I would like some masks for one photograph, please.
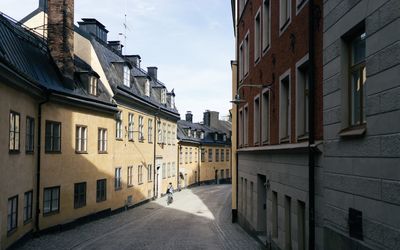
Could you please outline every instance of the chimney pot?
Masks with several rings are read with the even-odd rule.
[[[186,121],[193,123],[193,115],[191,111],[187,111],[186,115],[185,119],[186,117]]]

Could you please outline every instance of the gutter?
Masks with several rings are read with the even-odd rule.
[[[314,20],[314,0],[309,0],[309,38],[308,36],[309,44],[309,66],[308,70],[309,78],[309,139],[308,149],[309,161],[309,173],[308,177],[309,181],[309,243],[309,249],[315,250],[315,178],[315,151],[312,146],[315,144],[315,87],[315,47]]]
[[[41,152],[42,138],[41,134],[42,116],[42,105],[48,102],[49,102],[49,97],[47,93],[46,96],[46,100],[38,104],[38,118],[37,147],[37,161],[36,182],[36,199],[35,220],[35,226],[34,224],[35,231],[37,234],[40,230],[39,224],[40,204],[39,205],[40,198],[40,181],[41,171],[40,173],[41,167]]]

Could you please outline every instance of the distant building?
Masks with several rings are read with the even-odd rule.
[[[189,110],[186,114],[186,119],[178,121],[178,151],[179,183],[180,187],[186,187],[203,183],[229,183],[231,178],[231,152],[230,129],[230,122],[219,120],[219,116],[218,112],[212,111],[205,111],[203,124],[197,123],[193,123],[193,115]]]

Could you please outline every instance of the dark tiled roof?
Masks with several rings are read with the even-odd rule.
[[[67,95],[76,98],[72,99],[79,102],[81,98],[87,104],[101,104],[102,107],[110,106],[111,110],[116,106],[112,104],[111,97],[104,91],[101,82],[99,85],[100,91],[100,95],[96,97],[88,94],[82,83],[76,80],[74,89],[65,88],[63,84],[63,78],[60,73],[49,52],[46,41],[36,34],[20,25],[20,24],[0,13],[0,61],[13,69],[16,73],[20,75],[44,90],[48,90],[49,92]],[[85,70],[91,70],[90,66],[84,65],[80,59],[76,58],[75,63],[78,69],[80,67]]]
[[[128,94],[135,98],[139,99],[166,112],[167,113],[172,115],[177,118],[180,116],[176,108],[170,108],[170,105],[165,105],[160,103],[160,95],[154,87],[158,86],[165,87],[158,81],[150,80],[150,85],[152,89],[150,98],[144,94],[143,86],[145,79],[151,79],[147,73],[143,69],[132,66],[131,71],[131,89],[123,85],[123,74],[119,72],[116,67],[116,63],[127,63],[120,53],[117,53],[106,44],[93,36],[91,36],[90,40],[97,55],[107,78],[115,94],[119,93],[122,91],[125,95]],[[85,33],[81,29],[78,33]],[[87,37],[88,33],[84,36]]]
[[[198,123],[194,123],[183,120],[179,120],[178,123],[178,135],[177,133],[178,140],[186,142],[202,144],[207,144],[230,145],[231,143],[230,139],[228,138],[228,134],[221,130],[215,129],[205,125]],[[189,128],[192,131],[200,131],[204,132],[204,139],[200,139],[199,135],[194,138],[193,135],[189,137],[187,132]],[[214,137],[215,133],[218,133],[218,140],[214,140]],[[227,135],[226,141],[223,141],[223,135]]]

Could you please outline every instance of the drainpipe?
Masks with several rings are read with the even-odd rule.
[[[49,98],[48,94],[46,94],[46,100],[38,104],[38,128],[37,135],[38,133],[37,146],[37,161],[36,182],[36,199],[35,220],[35,231],[37,234],[40,230],[39,225],[40,203],[39,205],[40,197],[40,183],[41,155],[41,144],[42,146],[41,140],[42,142],[41,133],[41,127],[42,121],[41,123],[42,115],[42,105],[48,102]]]
[[[154,115],[154,143],[153,148],[154,146],[153,153],[153,199],[157,198],[156,197],[156,182],[157,180],[158,182],[158,177],[156,181],[156,178],[157,169],[156,162],[156,154],[157,136],[158,138],[157,129],[157,117],[158,113],[157,111]]]
[[[238,188],[239,182],[239,175],[238,160],[239,156],[238,152],[239,146],[239,120],[238,111],[239,109],[237,104],[236,106],[236,148],[235,153],[236,157],[235,161],[236,177],[236,210],[232,210],[232,221],[233,223],[238,222],[238,205],[239,203],[238,198],[239,186]],[[235,26],[236,24],[236,59],[237,63],[236,72],[236,94],[240,94],[238,93],[239,77],[240,66],[239,55],[239,35],[237,26],[239,25],[238,20],[237,20]],[[231,155],[233,155],[232,152]]]
[[[315,158],[314,151],[312,147],[315,143],[315,97],[315,44],[314,40],[315,36],[314,31],[314,0],[309,0],[309,38],[308,36],[309,44],[309,98],[309,142],[308,146],[309,160],[309,221],[309,249],[315,250],[315,179],[315,175],[314,171],[315,165]]]
[[[198,183],[199,187],[201,184],[200,169],[200,157],[201,151],[200,147],[202,146],[200,146],[197,148],[198,152],[197,156],[198,156],[197,162],[198,164],[197,163],[198,167],[197,165],[198,169]],[[201,145],[200,143],[199,145]],[[200,152],[199,150],[200,148]]]

